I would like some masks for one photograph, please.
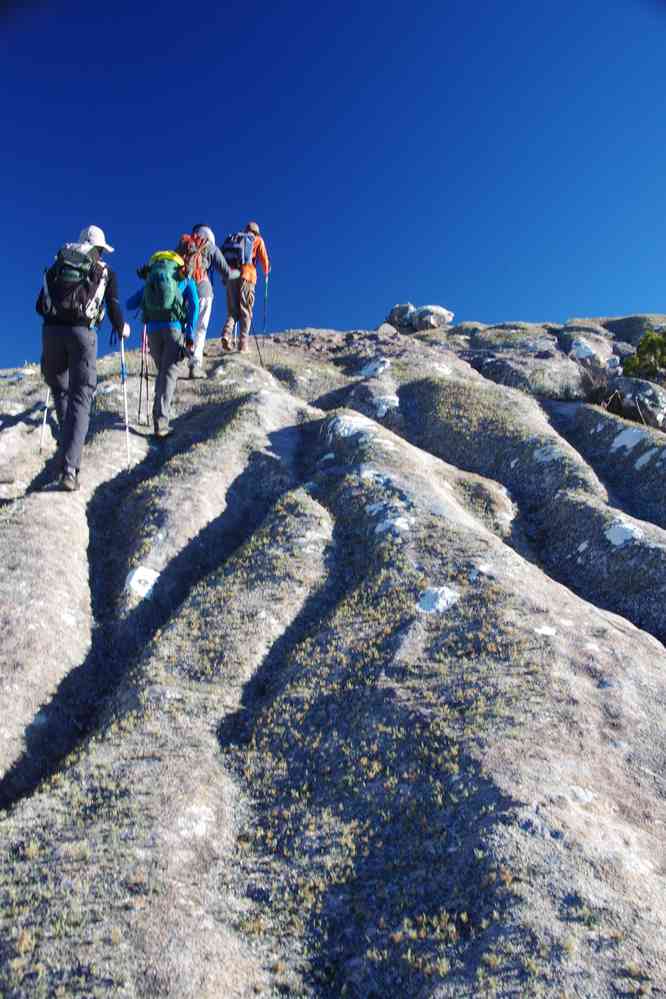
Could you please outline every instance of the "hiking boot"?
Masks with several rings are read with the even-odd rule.
[[[60,486],[63,491],[71,492],[79,490],[80,486],[77,472],[69,471],[69,470],[62,473],[60,480]]]
[[[247,337],[241,335],[239,342],[238,350],[243,353],[248,351]]]
[[[221,347],[223,351],[232,351],[232,345],[227,337],[221,337]]]

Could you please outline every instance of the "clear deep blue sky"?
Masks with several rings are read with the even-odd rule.
[[[562,321],[571,316],[665,310],[666,6],[656,0],[571,0],[535,5],[534,0],[400,3],[198,3],[77,2],[32,5],[24,0],[18,12],[0,6],[4,125],[0,141],[3,255],[0,367],[39,358],[40,324],[33,307],[42,269],[61,244],[92,222],[106,229],[124,298],[136,288],[135,267],[156,249],[168,247],[195,222],[207,222],[221,235],[256,218],[272,255],[269,328],[317,326],[345,329],[375,327],[395,302],[440,303],[454,310],[458,319]],[[219,293],[210,330],[217,332],[224,317]],[[106,350],[107,324],[99,346]]]

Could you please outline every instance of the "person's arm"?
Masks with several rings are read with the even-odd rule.
[[[240,277],[240,271],[231,269],[220,249],[216,245],[213,250],[212,261],[211,265],[213,269],[217,271],[225,284],[230,280]]]
[[[185,303],[187,311],[187,319],[185,325],[185,335],[187,340],[192,340],[198,323],[199,311],[199,297],[196,285],[192,278],[187,278],[183,292],[183,299]]]
[[[257,249],[256,256],[262,266],[265,276],[270,272],[270,263],[265,243],[262,237],[258,237],[257,244]]]
[[[119,336],[125,336],[125,320],[120,305],[117,277],[114,271],[108,266],[108,279],[104,299],[110,321],[114,331]]]
[[[141,306],[143,298],[143,293],[144,289],[141,288],[131,296],[126,302],[126,307],[128,311],[133,311],[139,309]]]

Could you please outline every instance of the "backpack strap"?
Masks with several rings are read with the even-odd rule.
[[[103,312],[102,303],[105,295],[109,277],[108,271],[108,267],[104,262],[98,261],[96,266],[102,268],[102,273],[95,293],[86,307],[85,313],[87,318],[96,323],[103,318]]]

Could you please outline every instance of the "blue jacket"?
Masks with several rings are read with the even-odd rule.
[[[199,314],[199,296],[196,284],[191,278],[185,278],[178,283],[187,311],[188,317],[185,326],[185,337],[192,337],[197,326]],[[181,331],[182,327],[179,321],[174,320],[167,323],[160,321],[151,321],[146,324],[147,332],[152,333],[166,328]],[[126,306],[127,310],[140,310],[143,298],[143,288],[141,288],[127,300]]]

